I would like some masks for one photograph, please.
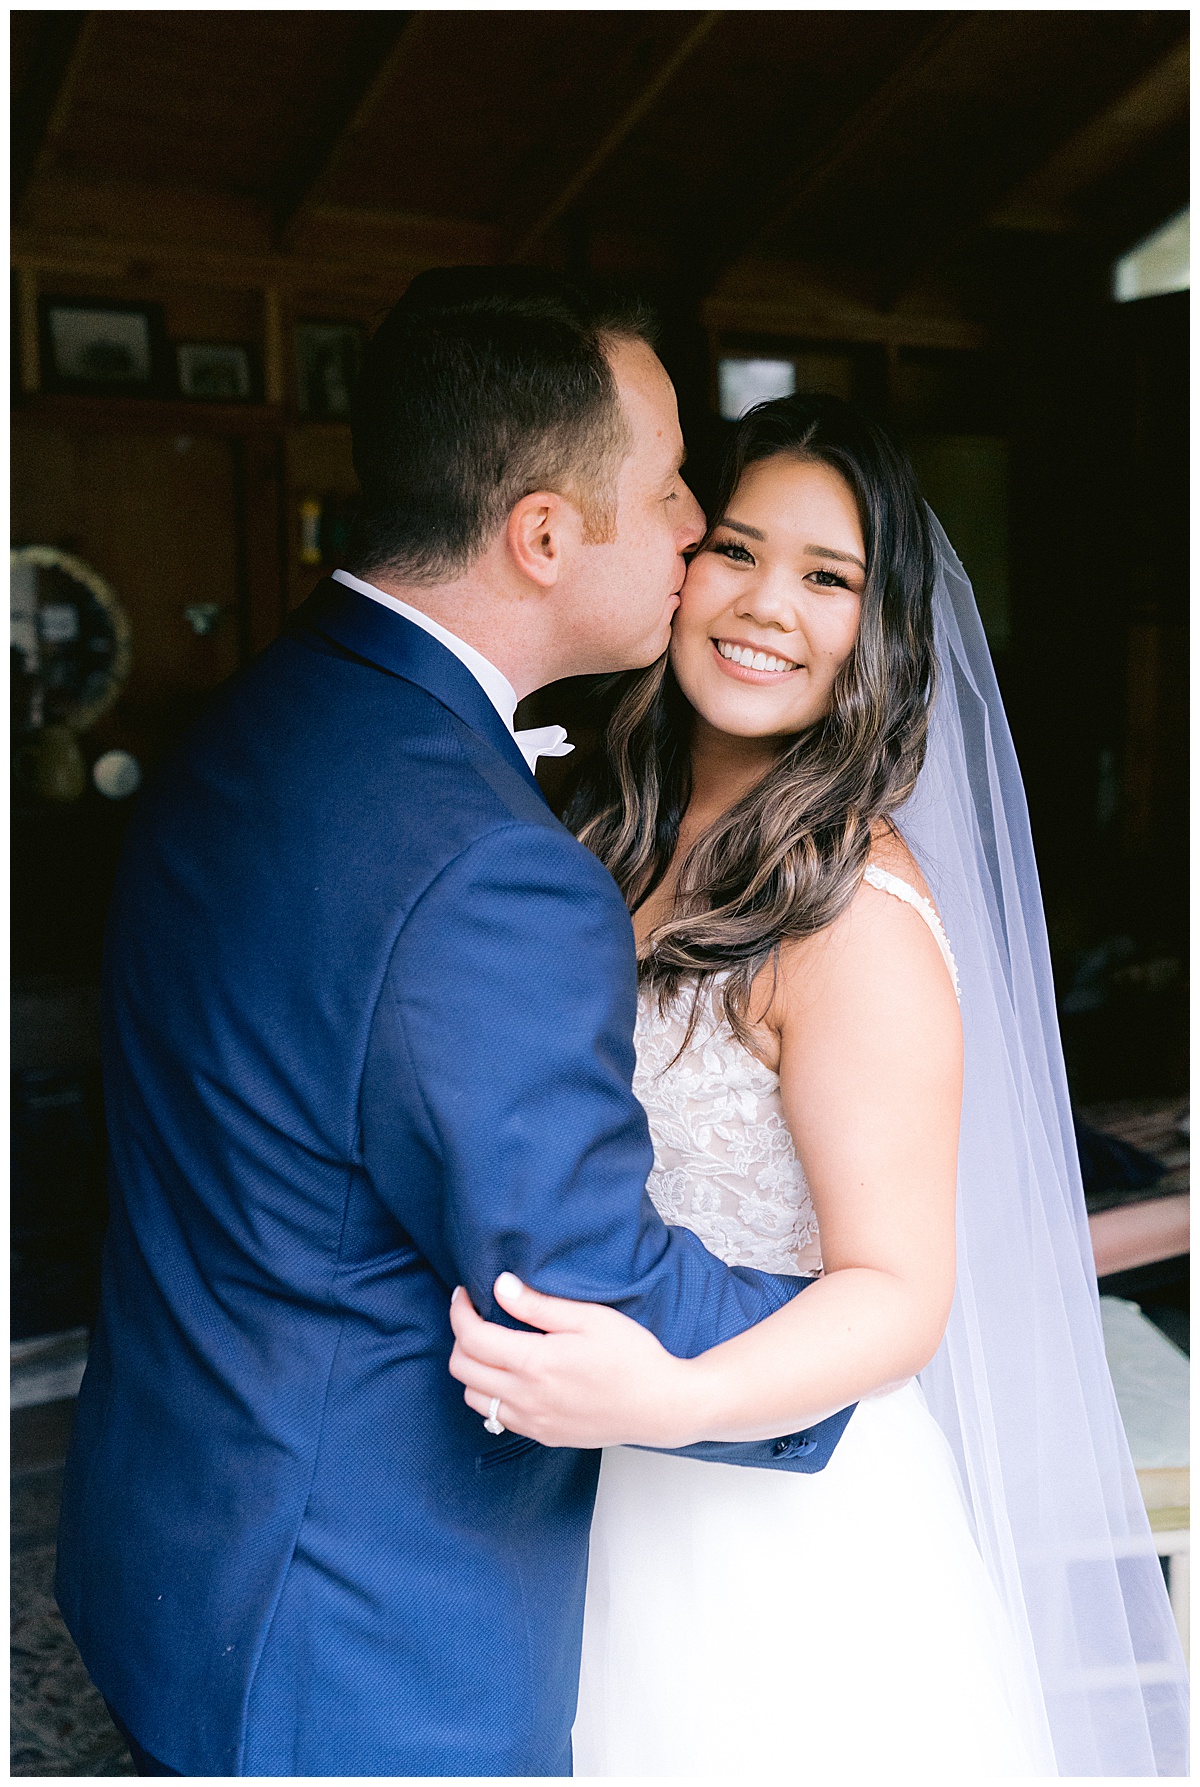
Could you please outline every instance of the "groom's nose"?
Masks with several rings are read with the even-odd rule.
[[[677,528],[678,550],[682,552],[697,544],[706,530],[706,519],[703,511],[686,483],[681,480],[681,507],[684,511]]]

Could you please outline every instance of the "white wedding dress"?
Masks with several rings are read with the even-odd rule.
[[[1007,1778],[1055,1774],[1015,1640],[977,1549],[951,1452],[914,1382],[859,1403],[826,1469],[813,1474],[733,1466],[626,1448],[605,1450],[591,1538],[579,1704],[573,1737],[576,1775],[799,1777],[802,1781]],[[647,1112],[656,1155],[649,1193],[666,1222],[689,1227],[723,1260],[773,1273],[819,1273],[820,1245],[815,1214],[782,1111],[778,1077],[737,1043],[709,988],[692,1040],[681,1054],[689,1000],[664,1016],[646,995],[639,1003],[635,1089]],[[958,988],[953,958],[934,909],[906,883],[871,864],[866,880],[915,907],[931,926]]]

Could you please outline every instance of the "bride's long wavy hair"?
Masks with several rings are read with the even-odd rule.
[[[721,1005],[738,1038],[750,1041],[750,991],[762,969],[777,965],[781,944],[819,932],[845,910],[861,881],[875,825],[904,803],[922,766],[935,671],[931,601],[936,559],[924,504],[908,460],[884,432],[850,404],[830,396],[805,394],[761,404],[738,422],[725,459],[706,546],[748,466],[779,455],[826,465],[843,477],[856,498],[865,543],[867,573],[855,646],[834,682],[828,715],[786,742],[764,778],[696,840],[681,867],[673,910],[653,931],[641,958],[640,975],[666,1005],[685,981],[703,983],[722,972]],[[690,741],[693,715],[665,655],[650,668],[627,675],[607,729],[604,750],[583,777],[565,814],[566,822],[610,870],[632,912],[659,886],[673,855],[691,791]]]

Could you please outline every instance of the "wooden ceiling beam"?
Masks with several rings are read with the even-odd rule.
[[[12,139],[10,184],[12,211],[15,216],[31,182],[52,165],[67,123],[84,61],[102,14],[94,12],[47,12],[41,15],[40,40],[21,90],[14,98],[12,109]]]
[[[1033,174],[1027,176],[1014,191],[1038,194],[1043,228],[1049,203],[1054,202],[1056,220],[1095,239],[1100,233],[1074,221],[1068,224],[1064,208],[1069,196],[1082,192],[1094,181],[1116,173],[1124,163],[1146,149],[1149,141],[1169,130],[1189,101],[1187,45],[1177,45],[1117,101],[1105,105],[1095,116],[1056,147]],[[883,273],[879,299],[889,309],[910,290],[920,273],[951,258],[988,227],[1029,227],[1029,223],[997,225],[997,217],[1017,215],[993,188],[972,193],[955,210],[906,240],[901,252]]]
[[[63,277],[125,283],[145,295],[190,284],[230,290],[274,289],[283,293],[371,294],[394,300],[406,280],[427,267],[462,262],[485,262],[495,257],[496,235],[489,227],[459,220],[319,209],[306,214],[305,242],[293,252],[272,246],[265,227],[258,242],[236,239],[237,211],[231,211],[230,243],[163,238],[144,231],[115,236],[109,227],[70,231],[24,227],[13,231],[12,262],[15,268],[39,279]],[[185,204],[188,195],[163,190],[162,205]]]
[[[1141,152],[1108,175],[1099,185],[1079,193],[1072,203],[1072,214],[1080,231],[1102,260],[1110,263],[1188,205],[1190,165],[1189,119],[1184,115],[1143,147]]]
[[[830,278],[827,270],[816,265],[747,262],[740,265],[702,305],[702,318],[707,328],[719,336],[804,338],[813,341],[872,343],[891,347],[982,348],[990,343],[990,331],[976,322],[918,308],[897,312],[882,312],[844,283]]]
[[[1190,48],[1186,40],[1178,44],[1125,93],[1076,132],[990,214],[986,221],[991,228],[1060,232],[1078,226],[1071,202],[1078,194],[1100,183],[1141,154],[1146,147],[1187,114],[1190,95]]]
[[[555,192],[553,198],[513,230],[502,259],[508,262],[523,262],[551,228],[563,218],[598,173],[609,162],[644,118],[652,111],[685,64],[691,59],[725,15],[719,10],[703,13],[672,51],[664,57],[612,125]]]
[[[285,245],[301,211],[322,201],[364,130],[372,123],[403,61],[410,52],[421,14],[416,12],[383,12],[368,16],[362,36],[335,101],[305,145],[304,151],[275,195],[274,208],[278,240]]]
[[[726,234],[715,228],[709,233],[707,246],[701,248],[696,280],[703,291],[710,291],[733,264],[762,250],[763,244],[803,209],[870,141],[872,135],[913,101],[913,95],[939,58],[947,56],[970,32],[980,15],[974,12],[943,14],[916,47],[814,155],[807,156],[768,189],[760,202],[727,207],[738,215],[739,228]]]

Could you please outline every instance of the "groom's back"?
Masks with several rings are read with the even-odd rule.
[[[520,1627],[529,1567],[559,1569],[585,1538],[595,1466],[583,1457],[488,1440],[448,1375],[447,1283],[364,1172],[359,1141],[363,1076],[376,1006],[404,920],[450,862],[496,827],[542,827],[560,850],[565,838],[527,777],[423,687],[362,660],[302,623],[227,690],[147,796],[117,882],[106,955],[106,1089],[113,1195],[103,1308],[81,1400],[65,1498],[59,1589],[64,1612],[96,1682],[147,1747],[184,1773],[401,1773],[560,1772],[566,1732],[522,1730],[520,1753],[479,1755],[472,1721],[453,1733],[459,1697],[477,1691],[461,1647],[460,1621]],[[437,1203],[439,1167],[397,1087],[397,1171],[415,1212]],[[501,1641],[494,1667],[498,1697],[529,1697],[530,1660]],[[498,1554],[496,1507],[512,1498],[514,1469],[531,1512],[527,1548],[511,1519]]]
[[[632,1086],[637,967],[630,921],[614,881],[550,815],[509,728],[507,665],[526,685],[659,656],[700,513],[679,477],[682,447],[673,392],[637,315],[615,316],[549,272],[487,268],[423,273],[372,337],[355,397],[351,431],[361,494],[344,573],[318,589],[291,631],[227,691],[143,803],[113,901],[106,971],[106,1088],[113,1184],[101,1310],[68,1464],[60,1545],[59,1601],[93,1678],[139,1745],[182,1774],[462,1776],[568,1774],[597,1456],[487,1432],[448,1373],[450,1287],[464,1283],[485,1315],[503,1269],[552,1294],[611,1304],[641,1322],[678,1356],[703,1352],[780,1307],[799,1286],[719,1263],[688,1229],[665,1227],[644,1191],[653,1148]],[[753,1468],[820,1468],[837,1435],[731,1449]]]

